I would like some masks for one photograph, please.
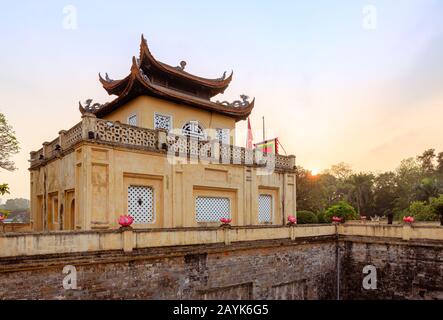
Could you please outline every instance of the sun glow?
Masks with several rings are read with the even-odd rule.
[[[313,176],[317,176],[319,174],[319,170],[317,168],[313,168],[311,171],[311,173]]]

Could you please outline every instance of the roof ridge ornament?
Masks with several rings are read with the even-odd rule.
[[[246,107],[250,105],[249,98],[250,97],[244,94],[243,94],[239,97],[243,100],[236,100],[231,103],[227,101],[223,101],[221,102],[217,100],[216,103],[222,105],[230,107]]]
[[[184,61],[181,61],[179,66],[178,66],[175,68],[181,71],[184,71],[187,64],[187,62],[183,60]]]
[[[108,73],[105,73],[105,80],[108,82],[113,82],[114,80],[109,77]]]
[[[82,114],[89,113],[93,113],[98,110],[100,109],[107,104],[93,103],[93,99],[87,99],[84,103],[84,105],[83,106],[81,102],[79,102],[79,109],[81,113]]]
[[[226,76],[227,72],[225,70],[223,74],[220,78],[216,79],[221,81],[226,79]]]

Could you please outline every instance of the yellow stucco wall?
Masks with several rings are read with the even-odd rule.
[[[155,195],[155,223],[135,225],[136,228],[163,228],[209,226],[218,226],[220,222],[214,223],[197,223],[195,215],[195,197],[199,195],[210,196],[221,196],[230,198],[232,222],[233,226],[258,225],[258,194],[270,194],[273,198],[273,211],[272,224],[283,225],[288,215],[295,215],[295,173],[274,173],[264,176],[257,175],[257,168],[240,165],[206,164],[171,164],[165,154],[119,147],[109,146],[97,143],[84,142],[73,151],[60,159],[56,159],[41,167],[31,171],[32,211],[34,230],[39,231],[44,229],[43,219],[48,221],[46,230],[74,229],[69,223],[71,211],[75,213],[75,229],[80,230],[118,228],[117,220],[120,215],[128,213],[128,186],[132,185],[153,187]],[[51,209],[56,195],[59,217],[57,223],[52,223]]]
[[[105,120],[115,121],[119,121],[123,123],[128,123],[128,118],[132,115],[137,115],[137,126],[154,129],[154,114],[159,113],[164,115],[168,115],[172,117],[172,127],[176,129],[182,129],[184,125],[190,121],[198,121],[206,130],[225,129],[231,129],[231,143],[235,142],[235,121],[233,118],[182,104],[175,103],[149,96],[141,96],[132,100],[110,114],[104,117]],[[207,132],[210,137],[215,138],[212,132]]]

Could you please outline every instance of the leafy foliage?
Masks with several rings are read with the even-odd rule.
[[[318,221],[317,217],[313,212],[309,211],[298,211],[297,214],[297,223],[300,224],[316,224]]]
[[[420,201],[416,201],[411,204],[407,210],[407,215],[412,216],[417,221],[437,221],[438,217],[433,207],[425,202]]]
[[[9,188],[8,184],[0,184],[0,195],[10,194],[9,193]]]
[[[15,133],[12,128],[8,123],[4,115],[0,112],[0,168],[6,170],[11,171],[15,170],[14,162],[10,160],[11,156],[19,152],[19,145],[17,140],[15,136]]]
[[[326,210],[325,214],[328,221],[332,221],[332,217],[338,217],[343,218],[344,221],[349,220],[354,220],[358,218],[358,216],[354,208],[348,203],[344,201],[340,201],[340,202],[332,206]]]

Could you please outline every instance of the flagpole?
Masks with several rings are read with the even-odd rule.
[[[263,141],[266,141],[265,134],[265,117],[264,116],[262,117],[263,123]]]

